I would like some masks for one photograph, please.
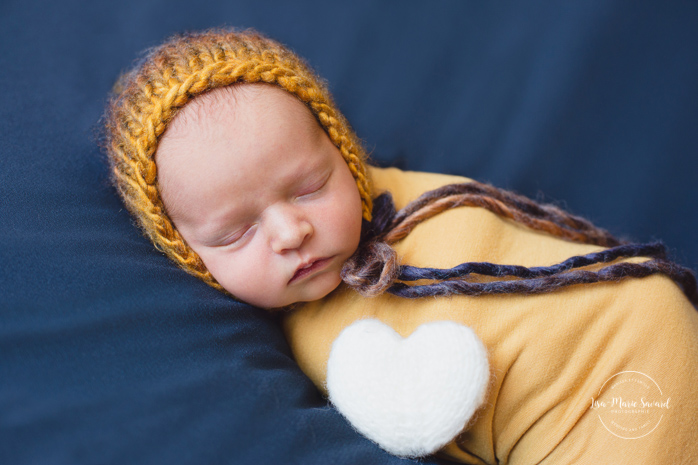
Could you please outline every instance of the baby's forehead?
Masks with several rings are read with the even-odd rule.
[[[167,137],[184,135],[190,131],[200,129],[210,121],[219,117],[223,112],[234,118],[246,118],[245,111],[252,105],[265,112],[294,112],[299,117],[305,118],[314,125],[320,128],[319,124],[308,107],[293,95],[275,85],[263,83],[238,83],[232,85],[216,88],[195,97],[180,109],[168,125],[166,132]],[[265,94],[267,98],[260,98],[260,94]],[[276,94],[273,98],[269,98],[269,94]]]
[[[272,144],[276,153],[286,153],[286,148],[307,142],[313,144],[327,136],[307,106],[292,94],[271,84],[236,84],[231,86],[217,88],[193,98],[175,116],[160,139],[154,157],[157,168],[158,189],[170,216],[176,217],[184,200],[184,196],[216,188],[212,180],[227,167],[235,165],[235,172],[245,171],[244,165],[257,156],[259,148]],[[258,178],[262,178],[268,173],[251,171]],[[293,164],[293,157],[283,158]]]
[[[238,100],[244,98],[249,98],[250,93],[255,91],[252,86],[232,85],[214,89],[197,96],[188,102],[183,108],[179,109],[175,116],[168,125],[166,133],[170,136],[184,133],[189,129],[198,127],[206,121],[222,112],[231,112],[235,115]]]

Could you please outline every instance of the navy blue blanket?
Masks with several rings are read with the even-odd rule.
[[[383,165],[464,175],[562,205],[617,234],[641,241],[662,238],[681,264],[698,268],[698,182],[698,4],[694,2],[624,2],[611,0],[382,2],[121,0],[113,2],[10,0],[0,4],[0,419],[0,464],[219,464],[298,464],[413,463],[392,457],[354,431],[320,395],[295,364],[275,318],[263,311],[236,303],[177,269],[138,232],[111,187],[99,142],[99,123],[108,91],[120,71],[128,67],[140,51],[177,32],[219,26],[253,27],[283,42],[303,56],[328,80],[337,101],[376,162]]]

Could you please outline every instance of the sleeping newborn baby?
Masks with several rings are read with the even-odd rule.
[[[148,237],[181,268],[232,297],[262,308],[282,310],[284,330],[299,366],[358,430],[398,456],[415,456],[433,453],[464,463],[691,463],[698,459],[692,423],[698,407],[692,388],[698,380],[698,314],[694,275],[665,259],[659,244],[622,244],[604,230],[554,207],[460,177],[375,168],[367,165],[364,151],[322,83],[298,57],[274,41],[252,32],[212,30],[171,39],[153,50],[117,83],[107,116],[108,149],[116,188]]]
[[[344,159],[305,106],[289,93],[270,84],[258,83],[217,88],[195,99],[178,113],[160,140],[156,154],[160,192],[169,217],[186,242],[201,258],[218,283],[238,299],[263,308],[281,308],[297,302],[318,300],[339,286],[341,267],[358,247],[362,223],[362,205],[356,183]]]

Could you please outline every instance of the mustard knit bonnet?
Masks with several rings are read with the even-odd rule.
[[[106,145],[114,183],[126,206],[155,246],[186,271],[218,289],[223,290],[206,268],[198,254],[184,241],[167,214],[160,195],[156,164],[154,159],[160,138],[178,111],[192,99],[212,89],[239,83],[265,82],[276,85],[295,96],[307,106],[343,156],[355,179],[362,201],[363,217],[370,222],[372,207],[371,191],[365,164],[366,155],[358,139],[334,103],[325,84],[298,56],[280,44],[253,31],[238,31],[227,29],[216,29],[173,37],[161,45],[150,50],[134,68],[121,76],[116,85],[106,113]]]

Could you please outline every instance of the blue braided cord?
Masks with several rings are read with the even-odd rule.
[[[572,269],[599,263],[606,263],[621,258],[641,256],[665,258],[667,248],[660,241],[646,244],[627,244],[580,256],[574,256],[560,263],[545,267],[533,267],[529,268],[517,265],[502,265],[485,262],[469,262],[458,265],[450,269],[428,268],[423,268],[406,265],[401,266],[398,279],[402,281],[414,281],[422,279],[435,280],[446,280],[458,277],[463,277],[473,273],[483,275],[499,277],[506,276],[514,276],[522,278],[531,278],[549,276]]]
[[[573,284],[588,284],[622,279],[635,264],[625,263],[620,263],[611,265],[597,272],[582,270],[574,270],[556,278],[562,278],[551,283],[547,277],[542,277],[531,279],[508,281],[501,281],[482,283],[475,283],[458,280],[446,281],[425,285],[418,285],[412,286],[402,283],[394,283],[387,291],[400,297],[415,298],[434,296],[471,295],[525,293],[531,294],[552,292],[557,289]],[[656,269],[644,268],[633,277],[643,277],[661,272]]]

